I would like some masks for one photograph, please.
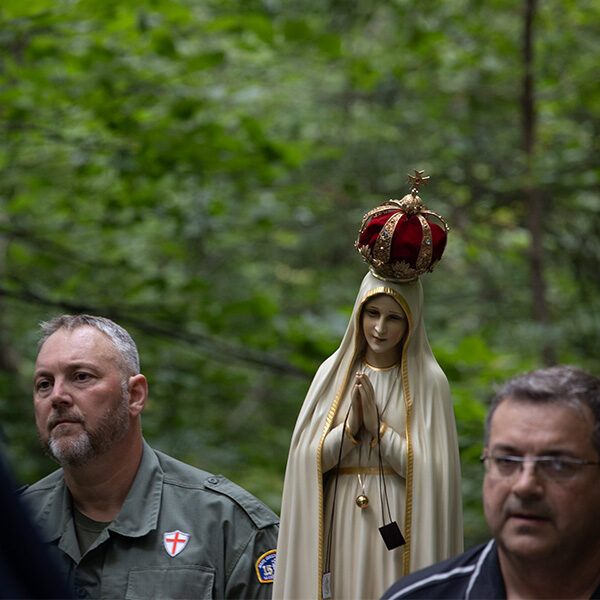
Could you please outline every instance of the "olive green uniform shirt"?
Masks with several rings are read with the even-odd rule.
[[[42,529],[45,539],[57,549],[66,576],[70,578],[81,598],[270,598],[279,518],[254,496],[228,480],[194,468],[153,449],[144,442],[143,456],[135,479],[119,514],[101,533],[82,556],[77,539],[73,518],[72,499],[61,468],[25,490],[23,496],[33,510],[33,516]]]

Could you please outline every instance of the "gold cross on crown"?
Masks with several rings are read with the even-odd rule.
[[[415,195],[418,193],[419,185],[425,185],[430,178],[429,176],[424,176],[424,170],[418,170],[414,170],[415,175],[408,175],[408,183],[411,184],[411,192]]]

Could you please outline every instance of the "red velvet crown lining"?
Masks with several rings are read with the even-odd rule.
[[[399,219],[394,232],[391,251],[390,262],[407,261],[414,269],[421,247],[423,235],[421,223],[415,215],[404,215]],[[372,249],[382,228],[391,217],[399,211],[393,211],[372,218],[361,235],[359,241],[360,245],[367,245]],[[447,234],[444,228],[428,219],[427,220],[431,227],[432,241],[432,263],[437,262],[441,257],[446,246]]]

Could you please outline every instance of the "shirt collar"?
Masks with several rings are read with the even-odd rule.
[[[47,496],[40,513],[36,520],[40,525],[44,541],[51,542],[61,537],[66,530],[68,525],[72,518],[71,509],[71,496],[64,479],[62,468],[50,476],[58,479],[57,485],[53,485]]]
[[[110,531],[129,537],[140,537],[157,528],[162,493],[164,474],[155,453],[149,445],[144,441],[142,458],[132,486],[118,515],[108,527]]]
[[[491,540],[487,545],[482,554],[489,548],[481,563],[481,567],[478,573],[476,568],[474,584],[468,598],[505,599],[506,595],[505,586],[500,567],[498,552],[495,541]],[[600,599],[600,584],[592,594],[591,599]]]
[[[157,527],[164,475],[156,454],[144,440],[142,458],[132,486],[118,515],[107,529],[128,537],[141,537]],[[59,546],[77,563],[80,558],[73,520],[72,507],[72,497],[64,479],[63,469],[59,469],[49,477],[55,480],[48,483],[49,491],[36,519],[40,526],[44,541],[53,542],[60,538]]]
[[[467,598],[505,599],[506,595],[505,586],[501,571],[496,543],[492,539],[484,548],[477,563],[467,590]]]

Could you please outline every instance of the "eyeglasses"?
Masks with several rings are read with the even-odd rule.
[[[534,458],[505,455],[482,455],[480,459],[488,473],[493,476],[508,478],[513,477],[521,473],[524,467],[524,463],[531,462],[538,471],[544,478],[556,481],[567,481],[574,477],[580,470],[584,466],[600,466],[600,462],[594,462],[568,457],[561,457],[543,456]]]

